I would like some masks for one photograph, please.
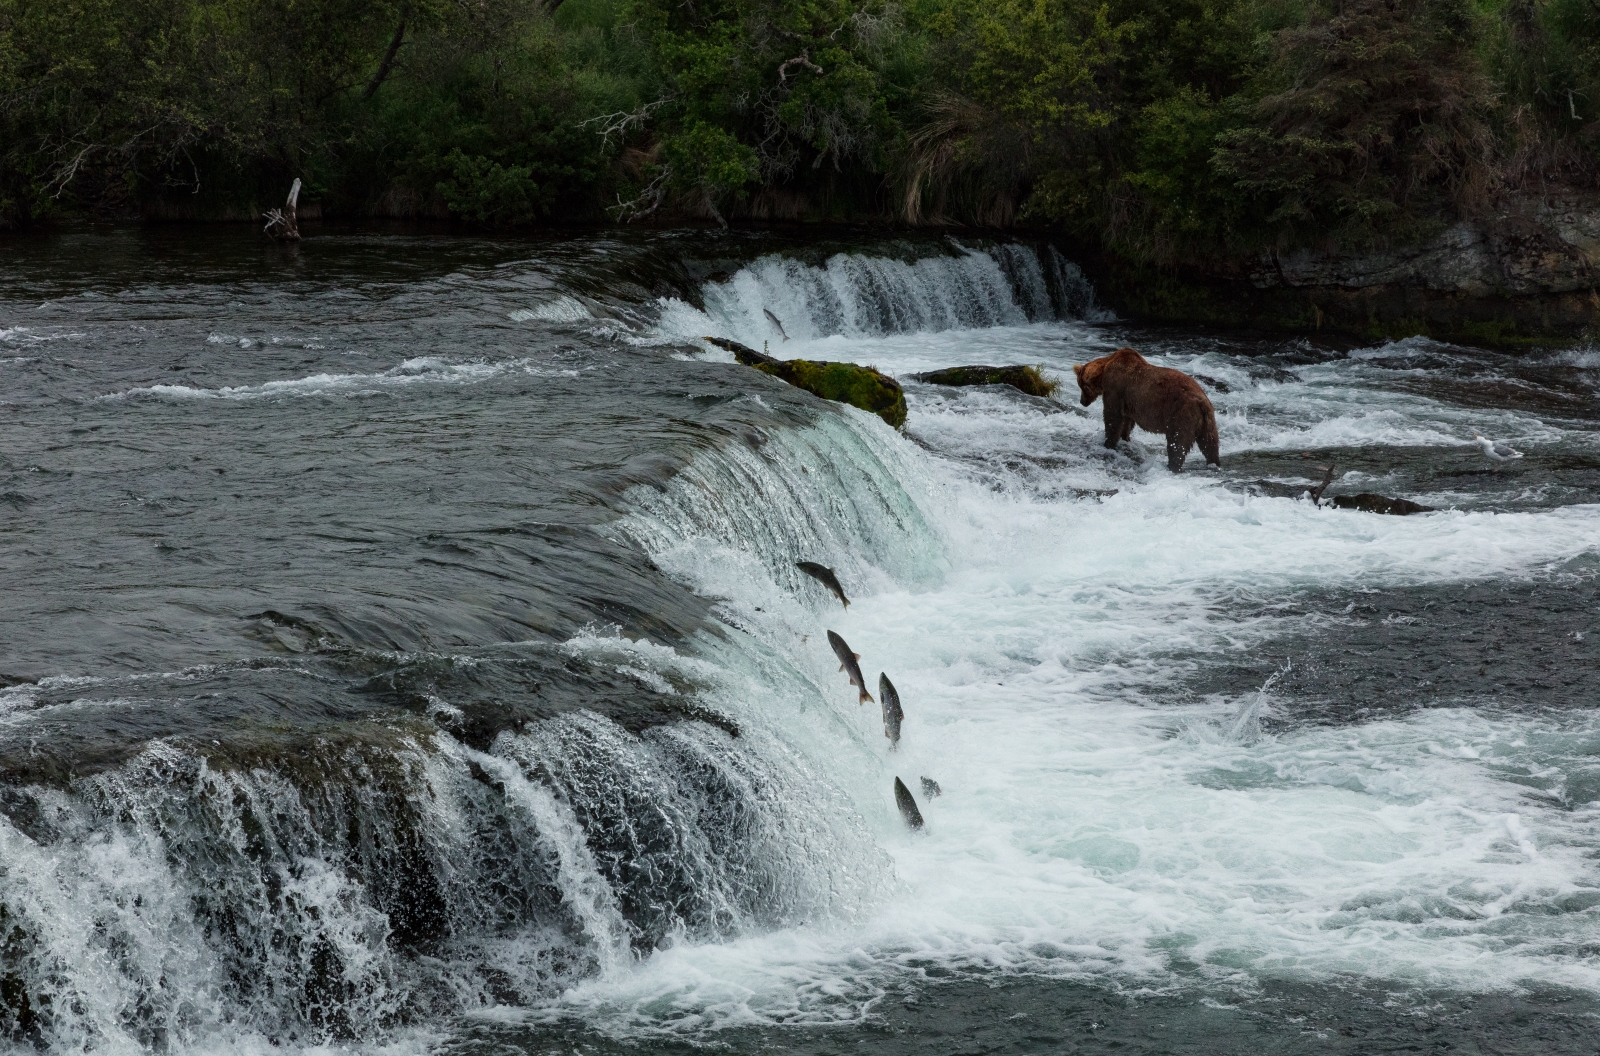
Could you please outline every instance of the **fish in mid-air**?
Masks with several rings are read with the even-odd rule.
[[[801,561],[794,563],[798,569],[817,580],[830,590],[843,604],[847,609],[850,603],[843,590],[832,568],[811,561]]]
[[[766,318],[771,322],[781,335],[784,342],[788,342],[789,338],[783,325],[779,319],[768,309],[764,307],[763,312]]]
[[[911,793],[899,777],[895,777],[894,790],[897,807],[909,828],[920,829],[924,826],[924,820],[918,807]]]
[[[943,793],[940,785],[935,781],[925,776],[920,778],[922,789],[925,795],[930,798],[939,796]]]
[[[858,663],[859,655],[852,652],[846,642],[835,632],[829,630],[827,634],[829,642],[840,662],[840,670],[849,672],[850,684],[859,688],[859,704],[874,701],[865,687]]]
[[[897,691],[885,673],[880,673],[880,702],[882,710],[885,736],[891,741],[891,747],[896,747],[900,738],[901,725],[904,717]]]

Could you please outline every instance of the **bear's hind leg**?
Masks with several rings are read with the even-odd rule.
[[[1208,409],[1204,414],[1197,437],[1197,442],[1208,464],[1220,468],[1219,445],[1219,440],[1214,413]]]
[[[1167,445],[1167,454],[1169,470],[1174,473],[1180,472],[1193,444],[1193,437],[1189,435],[1189,431],[1180,427],[1170,427],[1166,433]]]

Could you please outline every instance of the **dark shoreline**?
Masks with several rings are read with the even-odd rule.
[[[585,219],[496,229],[442,218],[339,217],[322,220],[316,203],[308,203],[300,214],[306,239],[382,235],[538,242],[614,232],[656,236],[676,232],[830,245],[863,239],[933,243],[946,239],[1052,244],[1081,268],[1096,290],[1097,299],[1128,323],[1340,338],[1364,343],[1420,337],[1514,353],[1542,348],[1565,348],[1592,342],[1600,328],[1600,289],[1590,279],[1589,244],[1564,241],[1551,226],[1522,218],[1518,231],[1506,233],[1510,221],[1470,229],[1459,227],[1419,246],[1382,247],[1363,252],[1301,250],[1281,256],[1274,251],[1166,266],[1131,261],[1050,228],[914,227],[881,217],[857,221],[735,221],[724,232],[710,221],[676,216],[628,225]],[[273,247],[266,235],[243,236],[243,229],[259,222],[243,217],[176,219],[150,216],[41,223],[0,235],[0,242],[24,243],[69,232],[136,229],[164,235],[237,226],[242,237]],[[1449,238],[1469,240],[1468,250],[1477,255],[1457,274],[1439,274],[1449,258]],[[1600,208],[1582,212],[1582,219],[1600,225]],[[1282,262],[1293,256],[1298,267],[1286,274]],[[1400,273],[1398,281],[1381,281],[1385,273]]]

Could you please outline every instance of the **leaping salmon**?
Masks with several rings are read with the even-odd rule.
[[[924,820],[916,803],[911,793],[900,778],[895,777],[894,790],[897,806],[908,827],[914,830],[924,827]]]
[[[884,734],[891,742],[891,747],[897,747],[900,736],[903,713],[897,691],[885,673],[880,673],[880,702],[883,714]]]
[[[764,307],[763,312],[765,316],[774,326],[778,331],[782,337],[783,342],[787,342],[789,338],[783,325],[779,319],[768,309]]]
[[[843,590],[835,574],[833,569],[811,561],[800,561],[795,563],[798,569],[817,580],[830,590],[843,604],[847,609],[850,603]]]
[[[846,642],[836,633],[830,630],[826,633],[831,646],[841,663],[840,670],[849,672],[850,684],[859,688],[859,704],[874,701],[865,687],[858,663],[859,655],[852,652]]]

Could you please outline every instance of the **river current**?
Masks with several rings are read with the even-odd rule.
[[[1104,310],[1071,259],[1044,243],[698,232],[606,233],[517,240],[386,232],[320,233],[293,250],[259,244],[246,231],[111,227],[9,239],[0,269],[0,1049],[55,1052],[826,1053],[1593,1052],[1600,1019],[1600,592],[1600,353],[1585,348],[1506,355],[1415,339],[1380,344],[1132,326]],[[1080,407],[1069,366],[1123,346],[1207,379],[1219,419],[1223,468],[1168,473],[1159,436],[1104,450],[1098,406]],[[734,363],[706,334],[792,357],[869,363],[903,380],[910,410],[905,432]],[[1034,363],[1064,383],[1055,398],[920,384],[910,374],[967,363]],[[898,748],[837,669],[825,632],[850,642],[872,693],[887,672],[906,710]],[[1302,497],[1333,465],[1329,496],[1382,493],[1433,508],[1405,518],[1330,507]],[[832,565],[852,601],[847,610],[793,564]],[[896,776],[915,793],[927,827],[909,832],[894,806]],[[1524,458],[1490,462],[1472,434],[1512,444]]]

